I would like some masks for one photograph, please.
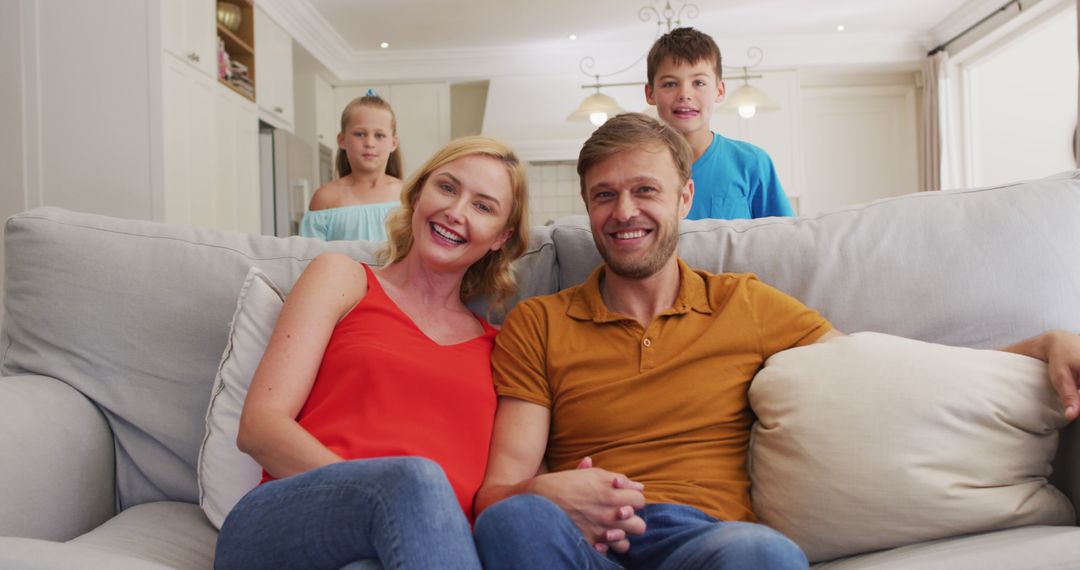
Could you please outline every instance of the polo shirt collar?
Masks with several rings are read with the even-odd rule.
[[[600,283],[606,271],[606,265],[600,265],[583,284],[574,291],[566,315],[579,320],[591,320],[598,323],[626,320],[627,316],[609,310],[604,303],[600,291]],[[682,259],[677,258],[680,280],[679,292],[672,307],[664,311],[661,315],[685,314],[691,310],[704,314],[712,314],[712,308],[709,302],[705,280],[702,276],[689,267]]]

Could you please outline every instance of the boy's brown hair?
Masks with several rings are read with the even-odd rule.
[[[653,85],[658,68],[668,57],[672,58],[675,64],[685,63],[693,65],[701,61],[707,61],[714,64],[717,81],[722,80],[722,61],[720,51],[716,43],[710,36],[691,27],[677,28],[662,36],[654,43],[647,57],[647,77],[649,85]]]
[[[685,184],[691,177],[691,170],[694,159],[692,149],[684,137],[667,124],[640,113],[623,113],[609,120],[595,131],[584,144],[580,152],[577,167],[580,180],[582,198],[586,196],[586,172],[595,165],[617,154],[633,149],[648,149],[659,148],[670,153],[680,179],[680,184]]]

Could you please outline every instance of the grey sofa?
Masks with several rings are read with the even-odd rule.
[[[44,207],[17,215],[6,221],[6,312],[0,344],[0,538],[0,568],[211,568],[216,533],[197,505],[195,466],[211,387],[243,276],[255,264],[286,290],[312,258],[323,251],[338,250],[364,261],[373,261],[373,244],[276,238],[95,216]],[[680,254],[692,265],[713,271],[749,271],[816,308],[846,332],[872,330],[959,346],[994,347],[1050,329],[1080,330],[1080,171],[1041,180],[994,188],[910,195],[806,218],[686,222],[681,229]],[[1030,527],[914,545],[817,565],[823,568],[1063,568],[1080,566],[1080,529],[1073,527]],[[518,264],[522,297],[551,292],[582,281],[599,262],[584,217],[532,230],[530,250]],[[1080,504],[1080,427],[1067,428],[1059,450],[1054,483]]]

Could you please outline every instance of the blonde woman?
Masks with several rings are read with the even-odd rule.
[[[526,248],[526,184],[522,165],[503,144],[480,136],[449,142],[407,184],[399,207],[388,220],[389,235],[384,268],[372,268],[339,254],[321,254],[305,270],[288,297],[245,402],[237,445],[265,467],[264,483],[243,498],[226,519],[219,538],[215,563],[217,568],[338,568],[361,560],[378,560],[387,568],[480,568],[470,532],[473,497],[483,478],[496,404],[489,362],[496,330],[464,305],[468,299],[482,295],[499,302],[515,289],[509,266]]]

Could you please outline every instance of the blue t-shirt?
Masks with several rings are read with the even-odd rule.
[[[328,241],[335,240],[351,240],[386,241],[387,237],[384,221],[387,214],[394,208],[400,205],[399,201],[347,206],[306,212],[300,224],[300,236],[313,237]]]
[[[782,188],[771,159],[765,151],[749,143],[726,138],[713,132],[713,140],[708,149],[692,166],[692,176],[696,193],[687,219],[741,219],[777,216],[793,216],[794,212]]]

